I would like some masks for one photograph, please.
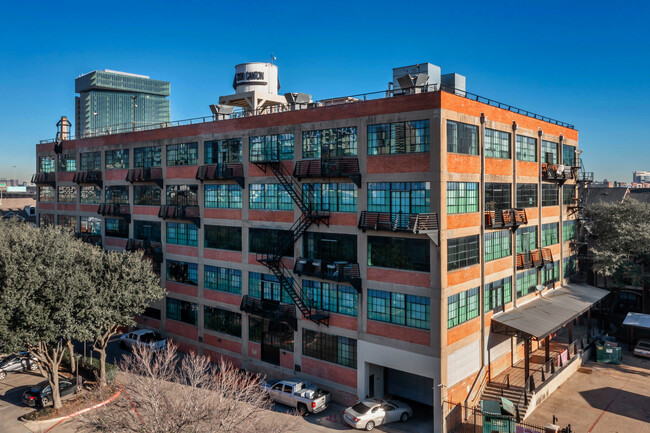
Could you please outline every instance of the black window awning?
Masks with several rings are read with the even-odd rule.
[[[611,292],[584,284],[568,284],[560,288],[544,293],[543,297],[539,297],[515,309],[496,315],[492,318],[492,332],[540,340],[559,329],[588,310],[592,305],[601,300]]]

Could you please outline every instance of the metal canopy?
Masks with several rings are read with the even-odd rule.
[[[586,311],[594,304],[611,292],[584,284],[568,284],[563,287],[544,293],[543,297],[539,297],[515,309],[497,315],[492,318],[492,327],[494,332],[524,338],[533,338],[539,340],[556,331]]]
[[[641,328],[650,329],[650,315],[646,314],[629,312],[626,317],[623,323],[624,326],[628,326]]]

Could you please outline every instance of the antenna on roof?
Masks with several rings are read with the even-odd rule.
[[[274,53],[271,53],[270,58],[270,62],[272,66],[274,61],[274,60],[278,59],[272,54]]]

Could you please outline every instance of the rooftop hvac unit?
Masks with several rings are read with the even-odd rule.
[[[304,93],[285,93],[284,96],[286,97],[289,104],[306,104],[311,102],[311,95]]]
[[[224,117],[233,114],[235,108],[236,107],[227,105],[219,104],[213,104],[209,105],[211,112],[217,117]]]
[[[429,79],[429,75],[424,73],[420,73],[416,75],[407,74],[396,78],[397,79],[400,89],[404,90],[405,93],[417,93],[419,89],[426,85]]]

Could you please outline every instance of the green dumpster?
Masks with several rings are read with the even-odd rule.
[[[602,363],[615,364],[620,365],[622,360],[622,354],[621,347],[614,347],[610,345],[604,344],[596,344],[596,361]]]
[[[483,433],[515,433],[515,408],[512,402],[502,397],[501,401],[481,400],[481,410],[483,417]]]

